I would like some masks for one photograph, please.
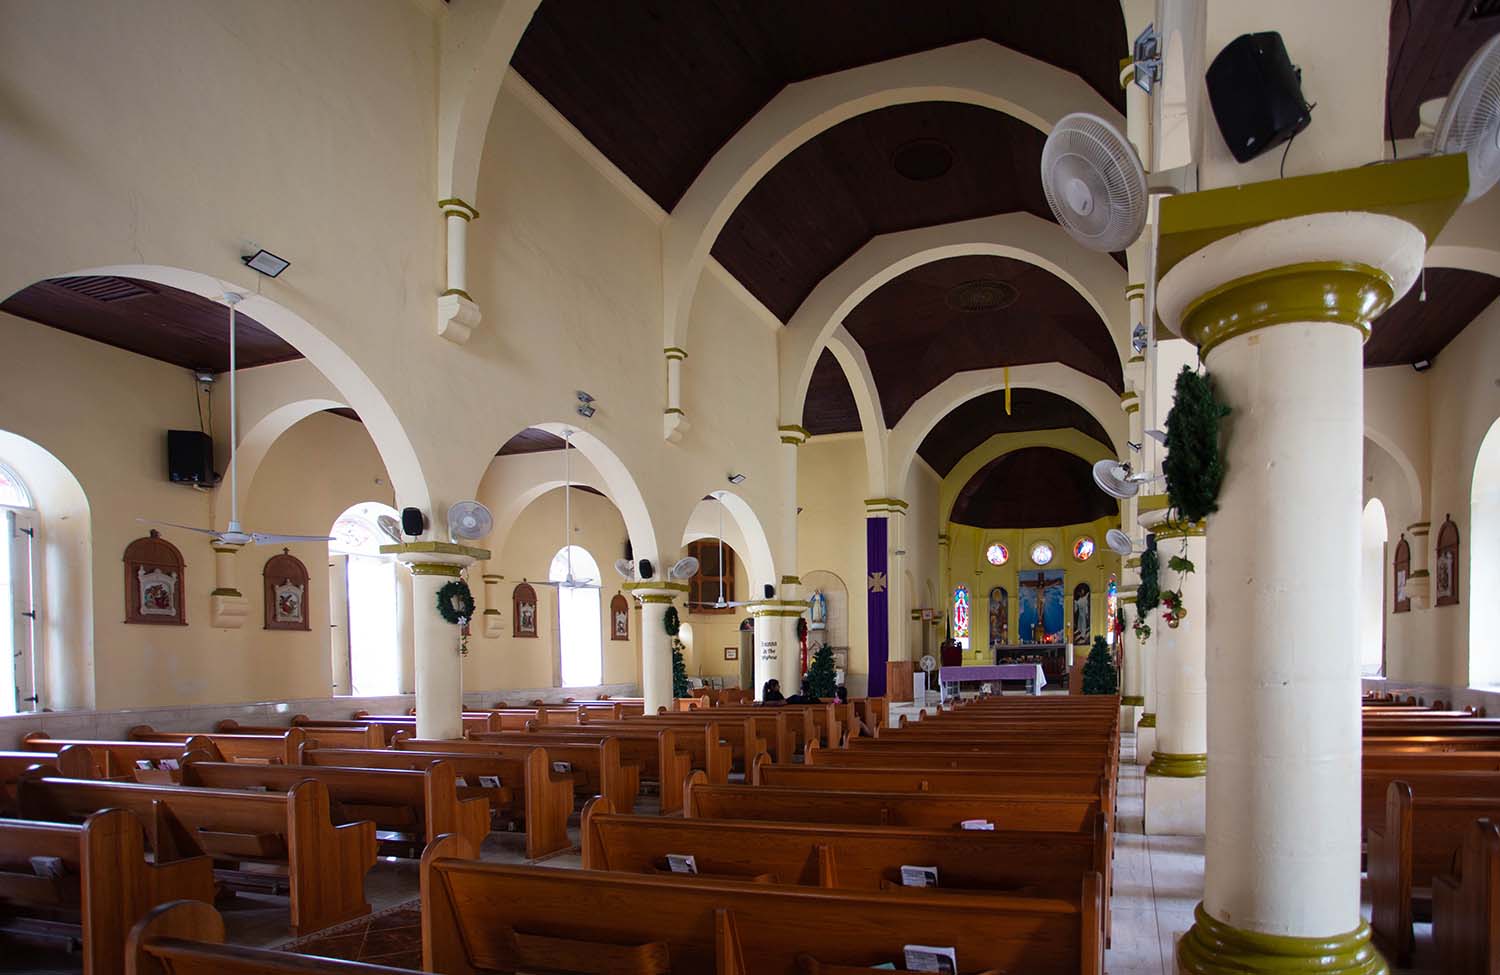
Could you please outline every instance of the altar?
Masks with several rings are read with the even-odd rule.
[[[964,684],[974,684],[992,682],[996,685],[995,692],[999,692],[999,682],[1003,680],[1025,680],[1028,684],[1028,692],[1035,697],[1048,682],[1039,663],[1002,664],[947,667],[939,668],[938,677],[941,700],[946,703],[950,698],[958,696]]]

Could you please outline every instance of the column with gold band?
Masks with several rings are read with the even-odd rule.
[[[1426,248],[1462,199],[1468,180],[1462,156],[1442,156],[1195,193],[1162,201],[1157,302],[1165,325],[1197,344],[1220,399],[1234,410],[1225,449],[1226,476],[1207,541],[1208,595],[1209,774],[1205,896],[1194,925],[1177,946],[1178,970],[1185,973],[1386,972],[1360,915],[1360,648],[1347,637],[1358,610],[1363,414],[1362,345],[1371,321],[1406,292],[1420,272]]]
[[[641,647],[641,682],[646,715],[654,715],[662,708],[670,709],[673,705],[673,675],[671,641],[665,630],[665,614],[677,598],[687,596],[688,584],[679,582],[645,581],[624,584],[621,588],[624,592],[638,600],[642,609],[640,621]]]
[[[438,315],[437,330],[439,335],[458,344],[465,344],[483,317],[480,308],[467,291],[467,260],[466,241],[468,224],[480,215],[472,205],[458,198],[447,198],[439,201],[439,207],[444,216],[447,242],[446,288],[438,297]]]
[[[1206,637],[1205,537],[1203,525],[1162,518],[1167,512],[1159,510],[1146,519],[1154,532],[1163,566],[1159,574],[1161,590],[1181,592],[1183,609],[1175,626],[1167,623],[1165,606],[1158,615],[1161,631],[1156,654],[1156,724],[1154,745],[1146,771],[1145,798],[1145,832],[1154,835],[1203,835],[1205,830],[1207,728],[1205,659]],[[1194,571],[1176,572],[1167,567],[1173,555],[1185,558],[1194,565]]]
[[[462,670],[458,628],[446,622],[437,610],[437,594],[444,585],[459,578],[466,567],[491,555],[488,550],[444,542],[418,541],[380,547],[381,553],[392,555],[411,572],[413,593],[413,648],[415,664],[415,695],[417,738],[450,739],[463,737],[462,718],[463,703]]]
[[[681,389],[682,381],[682,368],[688,354],[682,347],[671,346],[663,349],[667,372],[667,403],[663,413],[664,437],[668,442],[678,443],[691,426],[682,405]]]

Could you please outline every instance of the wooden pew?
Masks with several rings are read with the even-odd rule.
[[[713,768],[718,781],[727,781],[730,764],[730,749],[716,740],[710,748],[707,734],[694,734],[691,729],[638,728],[611,730],[606,736],[619,743],[621,761],[639,766],[642,779],[653,779],[658,783],[660,810],[663,814],[680,812],[682,800],[682,783],[693,766]],[[602,739],[601,734],[586,727],[575,728],[550,726],[524,732],[503,732],[472,736],[472,740],[535,747],[564,746],[580,742],[596,743]],[[694,753],[700,757],[695,764]]]
[[[348,750],[304,748],[300,755],[303,765],[391,769],[426,769],[435,761],[442,761],[466,782],[457,790],[460,796],[483,796],[493,809],[517,812],[525,832],[527,857],[533,859],[573,847],[566,828],[574,805],[573,774],[553,772],[546,748],[532,747],[523,749],[489,748],[482,752],[426,751],[403,749]],[[480,776],[495,776],[502,782],[499,788],[484,788],[480,783]]]
[[[33,732],[23,738],[19,746],[24,750],[58,755],[58,767],[67,777],[169,783],[177,780],[178,773],[162,767],[163,762],[179,763],[184,753],[189,749],[219,755],[217,747],[206,738],[194,738],[184,742],[152,742],[49,738],[40,732]],[[64,762],[87,761],[87,767]],[[151,763],[147,768],[138,767],[141,762]],[[73,755],[73,759],[65,759],[64,755]]]
[[[82,943],[83,975],[117,975],[125,971],[125,938],[132,926],[157,904],[183,898],[212,902],[215,892],[212,862],[203,856],[158,864],[147,863],[141,823],[124,810],[108,809],[88,815],[82,824],[41,823],[12,819],[0,819],[0,901],[6,905],[0,916],[0,936],[63,937]],[[39,876],[32,867],[32,857],[57,857],[64,872],[56,877]]]
[[[1098,797],[1075,794],[1010,796],[986,794],[962,794],[821,790],[744,785],[711,785],[696,770],[685,785],[685,818],[773,820],[787,822],[839,823],[957,829],[964,820],[981,819],[994,823],[997,829],[1075,832],[1093,828],[1094,817],[1103,812]]]
[[[756,755],[767,750],[768,743],[758,735],[754,722],[747,718],[716,719],[712,709],[705,709],[701,715],[679,715],[636,718],[613,721],[590,721],[585,728],[596,735],[608,735],[619,729],[662,729],[687,730],[702,728],[706,736],[706,750],[702,757],[707,761],[712,750],[709,745],[715,746],[720,742],[728,742],[732,767],[748,773],[751,759]],[[695,767],[705,767],[698,764],[699,755],[694,754]]]
[[[1500,818],[1500,798],[1447,797],[1416,795],[1405,781],[1395,781],[1388,788],[1385,820],[1381,827],[1367,830],[1367,861],[1372,911],[1371,928],[1378,947],[1397,958],[1397,965],[1409,966],[1414,944],[1414,897],[1424,888],[1430,888],[1436,875],[1447,871],[1465,832],[1474,820],[1483,817]]]
[[[1475,751],[1493,752],[1500,751],[1500,736],[1465,736],[1412,734],[1383,736],[1362,739],[1364,754]]]
[[[364,878],[376,860],[375,825],[367,821],[339,826],[332,825],[328,791],[319,781],[301,780],[286,793],[263,793],[64,778],[28,772],[17,786],[21,815],[26,819],[81,823],[98,809],[117,807],[130,811],[144,826],[157,863],[168,863],[187,857],[209,855],[218,860],[284,864],[290,889],[292,933],[302,935],[370,912],[363,890]],[[245,885],[247,878],[219,870],[220,881]]]
[[[803,715],[799,712],[793,716],[785,707],[704,709],[697,713],[662,715],[653,720],[669,723],[675,721],[687,727],[695,727],[708,723],[719,723],[726,740],[731,740],[738,722],[746,721],[745,732],[747,742],[756,739],[763,743],[761,749],[771,756],[772,761],[789,765],[798,752],[803,724]],[[589,720],[589,727],[600,726],[599,722]]]
[[[306,739],[316,747],[378,748],[386,746],[387,736],[380,727],[367,723],[328,725],[300,724],[294,721],[293,726],[302,728],[306,734]],[[226,719],[216,723],[215,732],[225,734],[281,735],[291,729],[271,726],[245,726],[232,719]]]
[[[918,892],[864,893],[728,881],[499,865],[455,858],[460,841],[446,837],[424,854],[422,882],[424,970],[444,972],[513,971],[635,972],[644,975],[714,972],[718,975],[828,973],[848,975],[891,960],[901,965],[905,944],[953,946],[961,972],[1102,973],[1102,880],[1091,873],[1070,898]]]
[[[190,739],[205,738],[212,742],[225,761],[267,764],[293,764],[298,750],[307,739],[306,733],[300,728],[279,729],[277,733],[265,734],[243,734],[167,732],[159,732],[146,725],[137,725],[128,730],[127,736],[130,740],[148,742],[187,743]]]
[[[1423,715],[1417,715],[1410,718],[1393,716],[1387,717],[1366,717],[1362,723],[1362,731],[1365,739],[1384,737],[1414,735],[1434,735],[1448,737],[1500,737],[1500,719],[1483,718],[1468,716],[1453,718],[1430,718]]]
[[[1074,795],[1095,799],[1104,810],[1113,810],[1113,793],[1108,780],[1099,770],[1067,771],[1009,771],[1001,769],[943,768],[856,768],[809,766],[780,766],[762,761],[755,765],[751,784],[785,789],[838,790],[876,792],[928,792],[948,794],[1039,795]]]
[[[1405,767],[1389,768],[1374,764],[1362,769],[1361,781],[1362,785],[1361,819],[1364,830],[1381,828],[1386,821],[1388,792],[1392,782],[1404,781],[1417,796],[1451,798],[1500,798],[1500,773],[1478,770],[1458,770],[1429,764],[1407,763]],[[1419,758],[1444,758],[1439,756],[1408,756]],[[1447,753],[1459,756],[1467,753]]]
[[[553,764],[565,762],[570,768],[575,786],[583,785],[609,797],[612,807],[633,810],[639,790],[640,767],[622,760],[620,742],[596,735],[593,739],[570,742],[549,742],[544,746],[534,740],[522,743],[510,739],[497,741],[483,735],[463,740],[397,738],[392,749],[461,754],[499,755],[508,754],[515,758],[524,757],[528,750],[545,747],[548,761]],[[569,812],[574,805],[570,799]]]
[[[16,808],[15,786],[25,771],[34,766],[41,765],[60,767],[57,754],[37,751],[0,751],[0,816],[15,816]]]
[[[930,768],[1062,769],[1097,769],[1102,775],[1112,767],[1112,762],[1102,748],[1091,746],[1059,746],[1055,749],[1044,745],[1023,750],[981,745],[946,747],[943,742],[935,740],[843,749],[824,749],[814,744],[804,752],[804,765],[820,767],[861,767],[872,768],[898,766]]]
[[[1500,826],[1488,818],[1478,818],[1461,832],[1456,872],[1440,874],[1433,879],[1433,933],[1442,972],[1446,975],[1491,975],[1500,969]]]
[[[404,730],[415,737],[416,719],[413,714],[399,715],[375,715],[361,710],[355,712],[354,722],[373,724],[382,729],[386,736],[387,743],[397,731]],[[465,710],[461,715],[461,726],[465,734],[487,731],[501,730],[503,722],[500,716],[494,712],[488,711],[471,712]],[[294,719],[294,723],[309,727],[314,726],[309,722],[298,722]]]
[[[420,848],[446,832],[461,835],[478,850],[490,832],[490,806],[486,798],[460,798],[455,765],[442,759],[430,760],[422,769],[386,769],[292,765],[261,766],[198,760],[190,753],[183,764],[182,785],[213,789],[263,789],[276,793],[288,793],[298,782],[312,778],[327,789],[336,823],[350,823],[367,820],[375,824],[378,840]]]
[[[132,928],[123,945],[127,975],[419,975],[412,970],[224,943],[224,922],[214,907],[197,901],[179,900],[157,906]]]
[[[1068,897],[1087,872],[1099,873],[1108,891],[1111,864],[1107,817],[1096,816],[1092,832],[963,831],[826,824],[784,823],[632,816],[613,813],[598,799],[585,810],[581,830],[583,868],[653,874],[669,873],[668,854],[693,855],[699,876],[854,890],[900,890],[902,864],[936,866],[941,890],[1021,893]],[[1105,898],[1103,922],[1108,937],[1108,902]]]

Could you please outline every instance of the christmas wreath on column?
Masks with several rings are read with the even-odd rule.
[[[472,618],[476,609],[476,604],[470,588],[461,577],[447,583],[438,590],[436,598],[436,608],[445,622],[461,627],[458,648],[461,655],[468,655],[468,636],[461,630]]]
[[[680,617],[676,607],[669,605],[663,616],[663,623],[665,631],[669,637],[672,652],[673,698],[686,698],[690,696],[690,689],[686,669],[684,652],[686,648],[679,636],[681,625]]]
[[[1230,408],[1216,399],[1211,378],[1185,365],[1176,380],[1173,405],[1166,419],[1167,455],[1163,465],[1169,502],[1180,518],[1196,524],[1218,509],[1217,500],[1225,473],[1219,442],[1221,419],[1231,413]]]

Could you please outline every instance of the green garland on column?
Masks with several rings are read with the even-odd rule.
[[[684,657],[685,646],[679,638],[681,623],[677,608],[669,605],[663,617],[664,628],[671,641],[673,676],[673,698],[686,698],[690,696],[690,690]]]
[[[1159,573],[1160,567],[1159,557],[1155,549],[1148,549],[1141,554],[1139,567],[1140,577],[1137,592],[1137,607],[1140,618],[1144,619],[1160,605]]]
[[[447,583],[439,589],[436,598],[436,607],[444,622],[461,627],[458,648],[460,655],[466,656],[469,652],[468,637],[462,629],[472,618],[476,610],[475,600],[465,580],[459,578]]]
[[[1176,380],[1173,406],[1166,419],[1166,429],[1168,454],[1163,465],[1169,501],[1180,517],[1190,522],[1199,522],[1218,509],[1217,500],[1226,470],[1220,450],[1220,420],[1231,412],[1229,407],[1216,400],[1211,378],[1185,365]]]

